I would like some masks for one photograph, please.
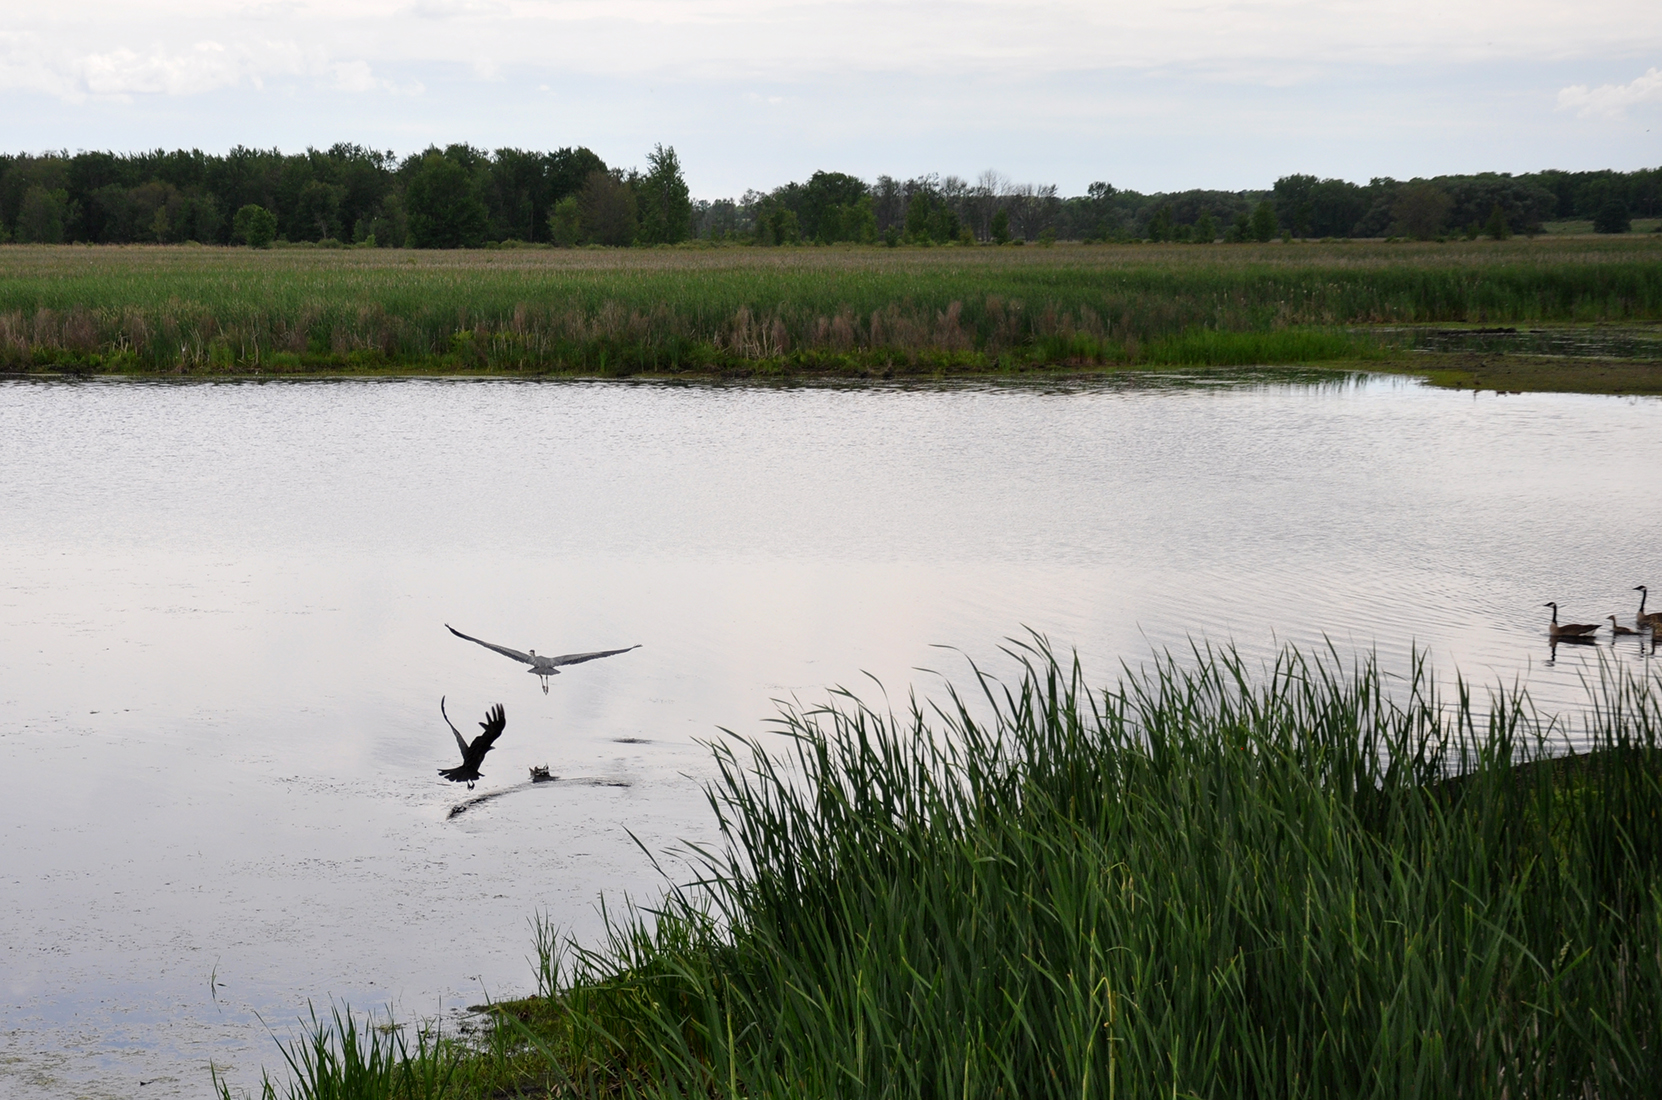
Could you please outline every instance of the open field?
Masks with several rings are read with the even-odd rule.
[[[1405,324],[1642,324],[1662,321],[1662,238],[1632,237],[1387,244],[1376,242],[1015,247],[585,250],[507,249],[444,252],[178,247],[8,246],[0,249],[0,369],[212,376],[355,372],[520,372],[582,375],[855,376],[1327,362],[1375,358],[1402,349],[1372,330]]]
[[[897,715],[842,695],[824,709],[785,712],[786,759],[739,740],[717,747],[720,776],[710,793],[726,845],[703,861],[702,888],[673,891],[650,908],[615,913],[611,941],[582,950],[537,922],[540,996],[495,1008],[496,1027],[478,1041],[388,1038],[337,1015],[289,1047],[294,1096],[1184,1097],[1639,1096],[1662,1076],[1662,767],[1662,699],[1654,681],[1607,676],[1586,724],[1570,730],[1535,717],[1522,697],[1439,696],[1421,670],[1390,689],[1376,666],[1342,667],[1286,651],[1273,669],[1252,672],[1228,652],[1204,651],[1095,691],[1039,644],[1025,650],[1026,675],[961,705]],[[1554,758],[1568,732],[1583,737],[1580,755]]]

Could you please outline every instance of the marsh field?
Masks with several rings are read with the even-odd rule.
[[[1179,366],[1329,363],[1350,360],[1422,370],[1449,384],[1654,393],[1656,352],[1594,355],[1598,370],[1491,347],[1480,357],[1419,347],[1424,326],[1649,326],[1662,320],[1662,237],[1646,234],[1621,238],[1554,236],[1441,243],[1299,242],[1246,245],[1057,245],[1053,247],[690,247],[643,250],[504,249],[445,251],[286,248],[267,251],[186,246],[16,246],[0,249],[0,367],[14,371],[263,376],[316,373],[512,373],[588,376],[900,376]]]
[[[0,1093],[25,1100],[592,1097],[1630,1097],[1662,1074],[1662,690],[1654,632],[1634,630],[1640,583],[1659,588],[1658,437],[1658,241],[1564,238],[1440,244],[425,252],[0,247],[0,515],[0,747],[18,780],[0,809],[10,888],[0,950],[9,963]],[[438,777],[457,755],[439,703],[462,729],[500,703],[508,724],[474,791]],[[444,629],[547,652],[640,647],[566,670],[546,691],[523,668]],[[1600,632],[1581,644],[1548,633],[1546,600]]]

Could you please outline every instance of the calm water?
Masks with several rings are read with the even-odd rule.
[[[1544,709],[1574,711],[1591,655],[1574,648],[1549,666],[1543,602],[1555,598],[1575,621],[1634,613],[1634,584],[1662,585],[1662,402],[1636,399],[1456,394],[1380,379],[1345,384],[1170,383],[1055,389],[770,389],[450,381],[194,385],[0,384],[0,746],[9,783],[0,811],[4,1017],[0,1032],[0,1095],[205,1096],[210,1059],[241,1087],[281,1059],[255,1012],[283,1033],[311,999],[430,1015],[529,989],[532,913],[593,936],[598,896],[651,898],[660,880],[628,832],[654,852],[709,837],[704,739],[723,727],[755,735],[782,699],[879,676],[894,695],[940,683],[919,668],[962,673],[953,645],[999,669],[999,639],[1034,627],[1102,674],[1198,636],[1266,657],[1284,640],[1374,650],[1398,672],[1415,644],[1481,684],[1524,682]],[[441,693],[464,730],[500,700],[509,721],[476,794],[518,785],[541,763],[562,777],[447,817],[467,792],[437,778],[456,751],[437,709]],[[642,644],[635,652],[571,669],[544,692],[522,666],[448,635],[443,623],[503,644],[548,653]],[[1640,665],[1636,643],[1604,654]]]

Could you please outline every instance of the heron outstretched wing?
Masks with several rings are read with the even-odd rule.
[[[508,657],[527,664],[535,665],[539,662],[527,653],[491,643],[482,640],[465,634],[446,624],[447,629],[456,636],[473,642]]]
[[[561,655],[545,659],[539,658],[537,663],[552,666],[561,666],[572,665],[628,652],[641,646],[637,645],[620,649]]]

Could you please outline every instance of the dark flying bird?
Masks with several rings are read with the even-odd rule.
[[[459,766],[439,770],[440,775],[451,782],[465,782],[470,790],[481,776],[479,769],[481,762],[505,729],[505,712],[502,704],[496,704],[487,710],[486,721],[480,723],[482,731],[470,744],[449,720],[444,708],[444,698],[441,696],[441,713],[452,730],[462,755],[462,762]]]
[[[544,694],[548,691],[548,677],[559,674],[560,667],[582,663],[631,651],[639,645],[618,649],[551,656],[538,656],[534,650],[524,652],[498,645],[464,634],[445,624],[452,634],[459,637],[531,666],[528,671],[541,677]]]

